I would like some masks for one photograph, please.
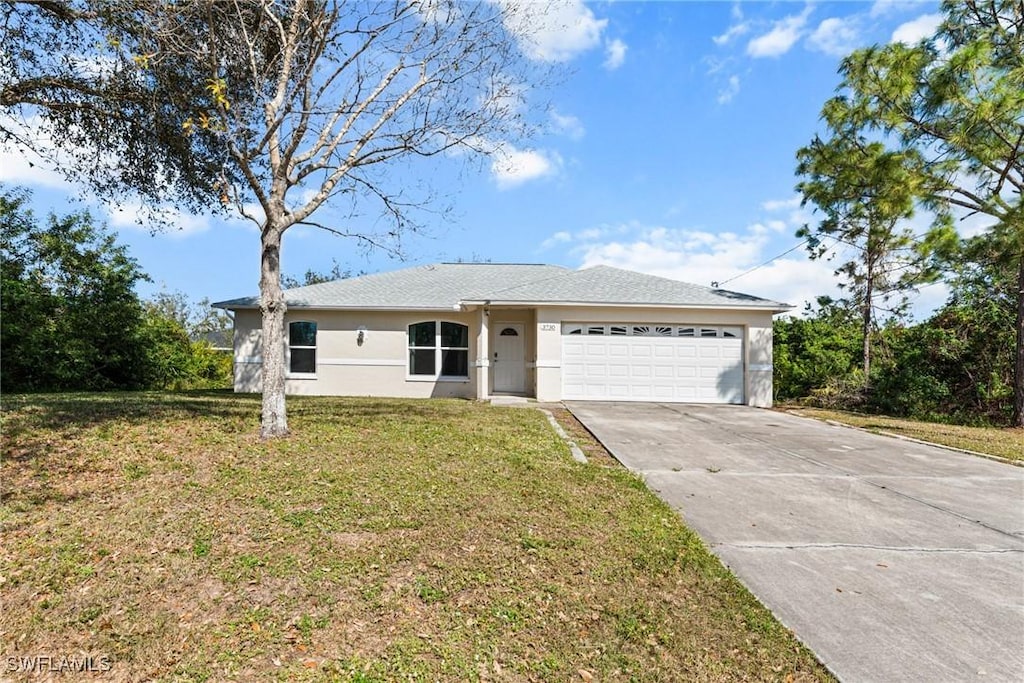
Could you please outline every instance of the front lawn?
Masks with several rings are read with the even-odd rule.
[[[625,470],[602,463],[576,464],[540,412],[460,401],[290,398],[291,438],[264,443],[257,438],[258,398],[223,395],[123,394],[76,396],[7,396],[2,403],[3,448],[0,571],[0,640],[4,657],[91,655],[114,669],[94,674],[98,680],[353,680],[622,681],[827,680],[827,672],[710,554],[670,509]]]
[[[901,435],[933,443],[995,456],[1018,462],[1024,462],[1024,429],[1004,427],[977,427],[947,424],[842,411],[813,408],[786,409],[795,414],[825,420],[830,420],[866,429],[877,433]]]

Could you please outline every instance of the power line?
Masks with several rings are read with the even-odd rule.
[[[817,238],[812,236],[791,248],[748,270],[721,282],[715,281],[711,283],[711,287],[718,288],[730,282],[740,278],[757,270],[792,252],[801,247],[807,244],[813,239],[817,241]]]

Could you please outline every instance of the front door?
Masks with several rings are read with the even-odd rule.
[[[502,392],[521,393],[525,392],[524,331],[523,325],[519,323],[497,323],[495,327],[496,333],[494,344],[494,362],[493,366],[494,378],[494,392]]]

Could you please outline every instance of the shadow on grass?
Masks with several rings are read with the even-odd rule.
[[[5,395],[1,403],[4,439],[15,439],[26,432],[38,429],[82,429],[113,421],[140,421],[169,418],[216,417],[236,419],[250,417],[259,418],[259,397],[234,395],[230,390],[204,390],[183,392],[129,392],[26,394]]]
[[[114,422],[126,421],[134,423],[166,419],[211,418],[238,423],[244,429],[258,430],[261,405],[259,394],[237,394],[227,389],[174,392],[116,392],[96,393],[6,394],[0,402],[0,418],[5,442],[10,443],[37,430],[54,430],[71,436],[72,432]],[[403,418],[442,419],[464,415],[468,401],[464,399],[395,399],[347,397],[289,396],[288,401],[288,416],[301,419],[309,417],[345,420],[371,419],[390,416]],[[12,457],[32,457],[39,454],[27,453]]]

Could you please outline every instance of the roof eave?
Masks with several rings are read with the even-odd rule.
[[[517,306],[535,306],[566,307],[570,306],[591,307],[653,308],[727,310],[744,310],[771,311],[775,313],[780,313],[792,310],[796,307],[791,305],[772,302],[761,305],[751,304],[689,304],[646,302],[616,302],[606,301],[602,302],[541,300],[462,300],[462,305]]]
[[[431,306],[427,307],[405,306],[362,306],[328,305],[287,304],[287,310],[328,310],[351,311],[415,312],[448,312],[460,311],[464,308],[456,304],[446,307]],[[259,304],[232,304],[228,302],[217,302],[210,306],[230,310],[259,310]]]

